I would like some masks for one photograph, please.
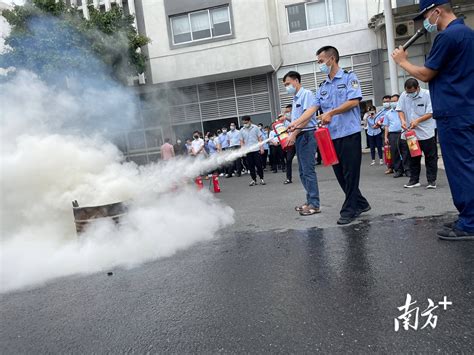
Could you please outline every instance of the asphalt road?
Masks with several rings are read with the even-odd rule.
[[[454,217],[444,173],[440,172],[437,191],[420,190],[408,192],[399,186],[404,182],[383,175],[383,167],[368,167],[364,163],[362,189],[374,209],[352,225],[337,227],[335,223],[342,196],[329,169],[318,169],[323,210],[320,215],[302,218],[291,211],[295,203],[300,202],[302,190],[298,183],[284,186],[282,173],[269,175],[266,186],[248,187],[244,178],[222,181],[222,199],[236,210],[236,224],[220,233],[213,241],[198,244],[171,257],[154,261],[130,270],[116,269],[111,277],[105,273],[59,279],[39,288],[2,295],[0,303],[0,336],[2,353],[163,353],[244,353],[296,353],[321,351],[327,353],[389,353],[412,352],[470,353],[474,347],[473,335],[474,303],[474,242],[444,242],[436,238],[436,230]],[[394,329],[395,319],[404,313],[397,308],[404,305],[407,292],[418,302],[409,309],[419,307],[419,329]],[[431,312],[437,319],[436,327],[424,326],[429,317],[421,314],[429,305],[429,298],[439,307]],[[445,295],[452,304],[443,309],[439,303]],[[267,189],[266,198],[259,194],[257,189]]]

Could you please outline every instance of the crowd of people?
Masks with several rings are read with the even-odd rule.
[[[444,225],[444,229],[437,232],[440,238],[446,240],[474,240],[474,161],[474,94],[473,77],[474,32],[454,15],[448,0],[420,0],[420,17],[424,17],[424,27],[429,31],[440,30],[427,61],[424,66],[415,66],[408,61],[406,50],[401,47],[392,52],[392,58],[413,77],[405,81],[403,93],[384,96],[381,111],[377,112],[375,107],[370,107],[363,118],[371,157],[371,165],[375,165],[377,152],[379,164],[383,165],[384,144],[390,153],[392,160],[386,160],[387,165],[386,175],[393,174],[394,178],[409,177],[404,188],[419,188],[422,155],[426,166],[426,189],[436,189],[438,167],[437,126],[448,179],[454,203],[459,212],[458,220]],[[359,189],[361,163],[362,159],[360,102],[362,98],[361,88],[356,74],[339,68],[339,52],[334,46],[324,46],[316,52],[316,61],[326,78],[314,93],[301,85],[301,75],[295,71],[288,72],[283,78],[283,84],[293,100],[277,119],[284,121],[288,134],[287,149],[283,151],[273,130],[267,126],[253,124],[249,115],[242,118],[244,125],[238,130],[235,123],[215,133],[206,133],[203,140],[199,132],[194,132],[193,140],[187,140],[183,147],[179,141],[173,151],[192,156],[217,154],[221,151],[252,146],[256,147],[243,158],[222,169],[219,174],[227,177],[238,176],[248,172],[251,177],[250,187],[257,184],[256,175],[260,177],[260,184],[264,185],[264,172],[269,157],[272,172],[286,171],[285,185],[292,182],[292,159],[297,156],[300,180],[306,193],[304,202],[294,208],[301,216],[308,216],[321,212],[316,165],[318,156],[314,130],[317,125],[321,124],[328,128],[338,160],[332,169],[345,196],[337,223],[344,226],[372,208]],[[414,149],[413,140],[407,143],[407,134],[415,135],[418,142],[416,147],[422,154],[409,154]],[[429,83],[430,91],[421,88],[418,79]],[[269,142],[260,146],[255,144],[271,137]],[[433,16],[437,16],[435,22],[431,23]],[[454,68],[446,63],[454,63]]]
[[[183,142],[179,138],[173,146],[167,137],[161,148],[161,160],[169,160],[176,156],[209,157],[224,151],[235,150],[244,147],[252,147],[263,141],[262,146],[235,160],[227,166],[221,167],[214,172],[225,178],[238,177],[249,174],[251,178],[249,186],[257,186],[257,174],[261,185],[265,185],[264,172],[269,171],[273,173],[283,172],[287,178],[283,180],[283,184],[292,183],[292,164],[296,149],[292,148],[284,151],[275,132],[270,126],[259,123],[255,125],[252,121],[250,116],[245,116],[241,118],[243,124],[239,129],[235,122],[216,131],[203,133],[198,131],[193,132],[193,138]],[[292,105],[288,105],[277,118],[277,122],[281,120],[289,125]],[[318,164],[322,163],[319,156]],[[210,174],[204,177],[208,178]]]

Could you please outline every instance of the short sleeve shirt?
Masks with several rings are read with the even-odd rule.
[[[431,101],[429,91],[421,88],[417,98],[411,98],[407,96],[406,92],[402,93],[398,102],[396,110],[404,113],[407,124],[408,127],[412,121],[424,115],[432,112]],[[431,118],[422,122],[414,129],[418,139],[425,140],[434,137],[434,131],[436,127],[435,121]],[[403,134],[401,139],[405,139]]]
[[[433,104],[433,113],[435,118],[463,115],[474,115],[474,31],[463,23],[465,22],[461,19],[456,19],[449,24],[446,29],[438,33],[434,41],[432,48],[424,65],[426,67],[438,71],[437,75],[428,83]]]
[[[303,87],[298,91],[293,98],[291,116],[291,120],[292,122],[296,120],[301,117],[306,110],[314,106],[314,95],[312,91],[308,90]],[[314,113],[310,120],[305,127],[298,127],[303,128],[302,131],[310,130],[316,128],[316,116]]]
[[[361,101],[362,95],[359,81],[355,73],[346,71],[339,69],[332,81],[328,76],[324,82],[318,88],[315,98],[315,105],[319,107],[324,112],[328,112],[338,107],[347,101],[355,99]],[[360,123],[361,118],[359,105],[341,114],[333,116],[332,120],[328,126],[332,139],[336,139],[351,135],[361,131]]]
[[[241,139],[243,140],[245,148],[246,147],[250,147],[259,143],[259,138],[263,137],[262,136],[262,133],[260,129],[256,125],[252,124],[250,128],[243,127],[240,131]],[[256,148],[251,151],[257,151],[261,148],[257,147]]]
[[[230,142],[230,147],[239,146],[240,146],[240,134],[239,130],[235,129],[234,131],[230,130],[227,134],[227,136]]]
[[[384,124],[388,127],[388,131],[391,132],[401,132],[402,128],[401,125],[401,121],[398,112],[395,110],[390,110],[385,114]]]

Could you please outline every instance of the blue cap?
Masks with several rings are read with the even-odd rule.
[[[429,10],[435,7],[435,6],[442,5],[448,3],[450,3],[450,0],[420,0],[419,6],[420,10],[419,14],[413,19],[416,20],[423,18],[424,13]]]

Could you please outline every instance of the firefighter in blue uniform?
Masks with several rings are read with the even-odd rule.
[[[314,104],[311,110],[307,110],[297,121],[292,122],[288,128],[290,132],[301,124],[300,120],[305,121],[307,117],[318,109],[322,110],[321,120],[329,129],[339,161],[333,168],[337,179],[346,196],[340,212],[340,217],[336,223],[341,224],[349,224],[362,213],[369,211],[371,207],[359,190],[360,170],[362,156],[361,145],[360,113],[359,104],[362,97],[359,81],[354,73],[345,71],[338,66],[339,54],[336,48],[327,45],[317,51],[317,59],[321,72],[328,75],[326,80],[322,82],[316,94]]]
[[[448,0],[420,0],[420,13],[415,19],[424,18],[423,26],[430,32],[440,31],[434,41],[432,48],[424,66],[416,66],[409,62],[407,53],[401,46],[392,53],[392,57],[403,69],[416,78],[429,83],[434,118],[436,119],[440,143],[445,167],[454,203],[459,212],[458,220],[444,225],[444,229],[438,232],[440,238],[446,240],[474,240],[474,86],[474,31],[463,23],[463,19],[457,19]]]

